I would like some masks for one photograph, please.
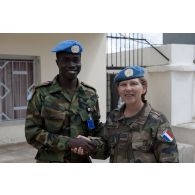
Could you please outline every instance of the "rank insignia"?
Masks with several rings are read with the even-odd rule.
[[[87,121],[87,125],[89,129],[94,129],[95,128],[94,121],[92,119],[88,119]]]
[[[95,127],[95,125],[92,117],[91,108],[87,108],[88,113],[89,117],[89,119],[87,121],[87,125],[89,129],[94,129]]]

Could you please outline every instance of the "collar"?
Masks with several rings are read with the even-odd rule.
[[[55,77],[54,78],[52,82],[52,84],[49,90],[50,93],[58,92],[59,91],[63,91],[63,88],[60,86],[59,81],[59,75],[58,75]],[[76,89],[76,91],[81,91],[82,92],[83,91],[84,93],[84,89],[79,80],[78,81],[78,85]]]
[[[144,103],[144,106],[141,110],[141,111],[140,115],[139,115],[137,120],[135,121],[139,121],[139,119],[144,117],[144,120],[145,122],[151,110],[152,109],[150,104],[146,101],[146,103]],[[124,104],[119,108],[118,109],[118,120],[123,120],[125,118],[124,113],[124,112],[126,105]]]

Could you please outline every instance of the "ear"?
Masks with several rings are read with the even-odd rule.
[[[145,94],[147,90],[147,87],[145,85],[141,85],[143,86],[143,90],[142,94]]]

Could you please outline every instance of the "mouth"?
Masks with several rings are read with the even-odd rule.
[[[132,94],[126,94],[123,96],[128,97],[134,97],[136,95]]]
[[[77,74],[78,71],[76,70],[68,70],[67,72],[70,74]]]

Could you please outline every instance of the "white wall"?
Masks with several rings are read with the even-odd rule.
[[[171,102],[172,110],[171,108],[172,117],[171,121],[173,125],[175,125],[183,123],[188,123],[192,121],[192,108],[193,100],[192,102],[193,93],[192,95],[193,81],[193,72],[175,71],[176,72],[172,72],[172,84]]]
[[[174,65],[182,65],[184,66],[193,65],[194,53],[194,45],[190,45],[176,44],[172,44],[168,46],[171,48],[171,64]]]
[[[54,76],[58,73],[58,69],[55,60],[55,53],[52,53],[51,50],[58,42],[68,39],[75,39],[81,42],[84,47],[84,51],[82,55],[82,69],[79,75],[79,79],[96,88],[99,96],[100,102],[101,120],[105,122],[106,114],[106,34],[100,33],[71,33],[67,34],[59,33],[45,33],[41,34],[23,33],[25,34],[19,33],[20,34],[14,33],[9,34],[7,33],[0,33],[0,55],[4,54],[9,55],[21,55],[40,56],[40,60],[41,66],[37,69],[41,72],[39,76],[38,80],[42,82],[49,80],[52,80]],[[5,142],[3,141],[14,142],[21,141],[21,139],[24,139],[24,120],[20,125],[12,123],[8,125],[4,123],[0,124],[0,141]]]
[[[195,121],[195,73],[193,73],[193,82],[192,80],[193,84],[192,89],[193,93],[192,98],[192,116]]]
[[[137,65],[139,65],[141,64],[141,60],[136,58],[138,53],[139,58],[142,58],[141,57],[143,53],[143,65],[146,66],[147,66],[166,65],[170,63],[159,53],[154,49],[150,47],[142,49],[127,51],[128,52],[114,53],[108,55],[108,63],[110,66],[112,61],[113,66],[120,66],[120,64],[122,64],[121,66]],[[166,56],[166,57],[171,58],[171,49],[170,45],[164,45],[162,46],[158,46],[156,47],[160,52]],[[129,55],[130,57],[130,65],[129,62]],[[125,57],[126,59],[126,64],[125,61]],[[134,54],[134,58],[133,57]],[[116,60],[117,58],[117,62]],[[133,62],[134,59],[134,63]],[[137,61],[138,60],[140,61]]]
[[[153,106],[161,111],[165,113],[172,125],[177,125],[192,122],[195,112],[195,78],[194,79],[195,65],[193,64],[194,54],[194,46],[190,45],[168,45],[170,53],[170,62],[168,65],[147,67],[149,82],[151,86],[150,89],[150,98]]]

